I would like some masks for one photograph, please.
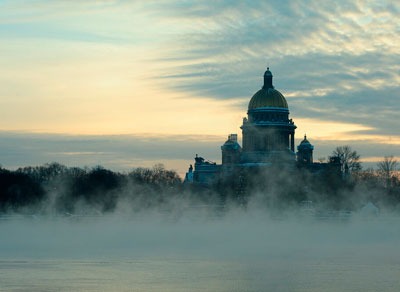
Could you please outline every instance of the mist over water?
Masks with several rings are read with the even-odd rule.
[[[357,213],[345,220],[338,218],[318,219],[293,212],[276,218],[269,210],[254,207],[221,209],[201,206],[177,213],[154,211],[133,214],[120,211],[102,216],[5,216],[0,222],[0,230],[3,235],[0,239],[0,291],[203,291],[397,291],[400,286],[400,242],[399,217],[382,214],[378,217],[367,217]]]

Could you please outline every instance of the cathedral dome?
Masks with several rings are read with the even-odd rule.
[[[249,103],[248,110],[265,107],[273,107],[284,108],[288,109],[288,105],[286,100],[282,94],[279,91],[272,88],[263,88],[254,94]]]
[[[237,141],[237,134],[232,134],[228,136],[228,139],[221,147],[222,150],[240,150],[241,147],[240,146]]]
[[[302,140],[300,144],[297,148],[299,149],[297,150],[305,149],[309,149],[313,150],[314,146],[307,140],[307,136],[305,135],[304,134],[304,139]]]
[[[285,98],[278,90],[274,89],[272,82],[272,78],[273,76],[268,67],[264,75],[264,87],[254,94],[249,103],[248,109],[250,110],[259,108],[270,107],[283,108],[288,109],[288,105]]]
[[[240,149],[240,145],[237,143],[239,142],[227,141],[221,146],[222,150],[238,150]]]

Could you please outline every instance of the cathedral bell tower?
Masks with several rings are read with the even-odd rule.
[[[297,151],[298,149],[297,156],[297,160],[298,164],[303,165],[308,165],[313,163],[313,154],[314,146],[307,140],[307,136],[305,134],[304,137],[303,141],[301,141],[300,145],[297,146]]]

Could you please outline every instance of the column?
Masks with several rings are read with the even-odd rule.
[[[290,134],[291,138],[291,149],[294,153],[294,133],[292,133]]]

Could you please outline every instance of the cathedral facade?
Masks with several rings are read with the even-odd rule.
[[[274,88],[273,81],[273,76],[268,67],[263,76],[263,87],[253,95],[248,106],[247,117],[243,118],[243,123],[241,127],[242,133],[242,146],[238,143],[237,134],[230,134],[226,142],[221,146],[222,156],[222,164],[218,164],[204,159],[196,154],[194,167],[191,165],[185,177],[185,182],[208,185],[212,183],[217,178],[222,176],[231,174],[238,170],[245,169],[245,170],[269,168],[272,166],[280,166],[288,168],[293,168],[306,167],[314,171],[323,168],[323,164],[313,162],[313,154],[314,146],[308,141],[306,135],[303,140],[297,147],[297,154],[295,151],[295,132],[296,126],[293,120],[289,116],[289,109],[288,104],[283,94]]]

